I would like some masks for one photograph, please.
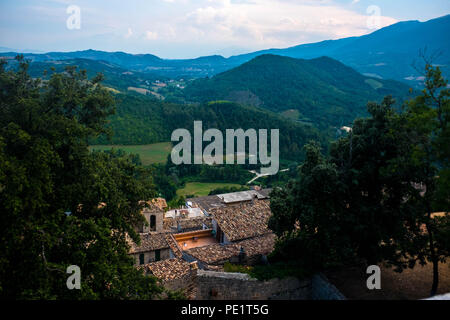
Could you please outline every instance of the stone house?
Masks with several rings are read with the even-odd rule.
[[[200,269],[209,270],[214,270],[219,271],[223,269],[223,265],[227,262],[235,264],[253,265],[262,261],[267,255],[273,251],[276,237],[273,233],[267,233],[267,234],[240,241],[227,244],[222,244],[218,243],[200,247],[191,248],[187,250],[183,251],[183,258],[187,261],[196,261]]]
[[[167,239],[169,235],[165,233],[142,233],[138,236],[140,236],[141,243],[138,247],[133,241],[130,241],[130,249],[129,253],[134,259],[136,265],[143,265],[152,262],[168,259],[174,256],[173,251],[171,254],[171,247]]]
[[[256,201],[265,199],[269,199],[269,196],[272,189],[263,189],[261,190],[251,190],[245,191],[235,192],[224,194],[213,195],[193,198],[188,198],[186,201],[187,206],[194,208],[199,208],[207,215],[209,215],[211,210],[235,205],[240,204],[250,203]]]
[[[152,275],[158,278],[159,280],[165,288],[174,291],[179,290],[183,291],[188,299],[195,298],[197,271],[198,268],[196,262],[188,262],[180,258],[173,258],[171,259],[148,263],[139,267],[143,269],[146,275]]]
[[[140,223],[134,227],[137,233],[160,232],[164,230],[163,226],[164,214],[164,209],[159,202],[154,200],[146,202],[146,207],[143,208],[141,212],[145,219],[146,223]]]
[[[141,245],[131,244],[130,254],[135,260],[136,265],[164,281],[166,288],[177,288],[188,282],[186,276],[188,263],[195,264],[199,269],[221,271],[226,262],[249,265],[253,265],[265,260],[267,255],[273,251],[276,237],[266,226],[271,215],[269,197],[270,189],[264,189],[213,196],[195,198],[187,202],[187,207],[179,212],[174,210],[164,214],[164,210],[152,201],[148,205],[142,212],[148,223],[148,229],[144,226],[140,229]],[[170,274],[178,276],[172,279]]]
[[[236,205],[212,209],[210,211],[212,218],[212,227],[215,232],[217,241],[222,244],[226,244],[255,237],[264,235],[272,232],[268,227],[268,221],[271,215],[270,204],[268,199],[258,200],[249,202],[236,204]]]
[[[265,260],[267,255],[272,252],[276,238],[272,231],[266,226],[271,215],[269,200],[264,199],[246,202],[241,202],[232,206],[227,206],[210,209],[210,213],[212,220],[212,235],[215,239],[215,243],[210,243],[204,246],[190,247],[183,251],[183,257],[188,261],[198,261],[199,268],[204,269],[219,269],[226,262],[252,265]]]

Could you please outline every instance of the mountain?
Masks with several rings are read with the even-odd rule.
[[[217,55],[213,56],[201,57],[194,59],[180,59],[166,60],[150,54],[131,54],[123,52],[108,52],[93,50],[83,50],[85,51],[65,52],[51,52],[43,54],[27,53],[23,53],[24,57],[32,62],[43,62],[79,59],[102,61],[119,66],[132,71],[153,73],[162,76],[175,78],[188,77],[200,77],[209,76],[230,69],[229,64],[225,58]],[[16,52],[2,52],[0,57],[11,59],[19,54]]]
[[[365,114],[367,101],[381,101],[385,95],[391,94],[400,101],[408,95],[409,87],[403,83],[372,78],[364,76],[347,66],[331,58],[323,57],[310,60],[292,58],[266,54],[257,57],[241,66],[217,75],[210,79],[198,79],[187,86],[185,90],[186,100],[192,102],[204,102],[218,100],[228,100],[247,105],[252,105],[281,113],[295,115],[296,120],[311,122],[318,126],[339,125],[351,122],[354,118]]]
[[[284,49],[272,49],[224,58],[220,56],[211,56],[194,59],[181,59],[177,60],[163,59],[151,54],[130,54],[122,52],[105,52],[93,50],[70,52],[53,52],[42,54],[26,53],[25,57],[34,61],[64,60],[78,58],[104,61],[115,64],[123,68],[141,72],[151,72],[173,78],[186,77],[200,77],[211,76],[236,67],[260,55],[267,54],[273,54],[297,58],[310,59],[325,56],[331,57],[353,68],[363,74],[385,79],[393,79],[408,82],[412,85],[420,84],[421,78],[412,65],[415,61],[419,61],[419,51],[427,48],[427,54],[433,54],[440,51],[441,55],[435,59],[434,63],[440,65],[445,76],[450,77],[450,42],[447,37],[450,32],[450,14],[442,17],[424,22],[414,21],[400,22],[378,30],[367,35],[300,45]],[[6,52],[0,54],[4,57],[13,57],[17,52]]]
[[[30,64],[29,68],[29,72],[32,77],[40,77],[47,80],[53,72],[59,73],[65,71],[65,68],[69,66],[76,66],[80,70],[86,70],[88,78],[92,79],[97,73],[102,73],[105,77],[104,84],[109,87],[119,90],[127,90],[128,87],[150,87],[153,81],[162,80],[167,80],[167,78],[151,73],[146,73],[134,71],[130,71],[112,63],[100,60],[96,60],[76,58],[76,59],[41,61],[35,61]],[[10,67],[14,67],[15,63],[14,60],[10,60],[9,63]]]
[[[378,30],[370,34],[359,37],[353,37],[336,40],[331,40],[310,44],[301,45],[284,49],[271,49],[233,57],[228,58],[232,64],[239,64],[262,54],[273,54],[297,58],[309,59],[324,56],[332,57],[353,68],[361,73],[386,79],[394,79],[404,81],[417,81],[418,74],[412,65],[417,61],[420,65],[419,51],[426,49],[427,55],[433,55],[439,52],[441,55],[435,58],[434,64],[439,64],[445,75],[450,76],[450,42],[447,37],[450,32],[450,14],[442,17],[425,22],[413,21],[400,22]]]

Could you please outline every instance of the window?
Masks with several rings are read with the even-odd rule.
[[[160,261],[161,259],[160,254],[161,256],[161,251],[160,253],[161,249],[160,251],[159,249],[155,251],[155,261]]]
[[[150,230],[152,231],[156,231],[156,217],[155,215],[151,215],[150,218]]]
[[[143,265],[144,263],[144,254],[143,253],[139,255],[139,259],[140,265]]]

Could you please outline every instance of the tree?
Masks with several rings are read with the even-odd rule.
[[[423,192],[417,200],[417,206],[423,212],[417,222],[426,227],[426,238],[421,240],[421,246],[415,246],[413,254],[421,264],[425,264],[428,259],[433,265],[433,280],[431,292],[432,296],[436,294],[439,282],[439,270],[438,265],[440,261],[444,263],[449,251],[448,243],[442,235],[448,228],[449,218],[435,218],[432,213],[436,210],[449,211],[450,205],[450,128],[448,124],[450,119],[450,92],[447,81],[443,78],[439,67],[433,67],[431,61],[424,57],[426,63],[425,70],[425,87],[421,94],[407,104],[406,111],[410,127],[414,129],[414,133],[411,137],[411,142],[415,147],[412,154],[412,158],[416,163],[416,172],[417,182]]]
[[[339,264],[348,257],[350,244],[342,228],[345,224],[340,223],[339,219],[343,216],[340,212],[341,208],[340,202],[343,196],[340,192],[342,188],[337,167],[321,154],[320,147],[315,141],[305,146],[306,154],[305,162],[299,167],[299,178],[289,182],[285,189],[277,188],[271,193],[271,209],[273,213],[269,221],[269,226],[282,240],[277,243],[273,260],[279,260],[290,261],[294,260],[308,272],[321,270],[329,266]]]
[[[414,189],[405,183],[409,172],[399,170],[399,160],[406,147],[406,134],[391,130],[400,124],[400,119],[393,109],[393,100],[388,97],[381,104],[369,103],[368,108],[371,117],[366,119],[356,119],[349,135],[338,140],[331,145],[329,158],[322,156],[316,144],[306,146],[306,160],[300,168],[298,180],[292,184],[287,192],[290,196],[286,200],[272,197],[274,215],[270,226],[276,230],[276,226],[283,226],[282,231],[292,231],[286,228],[295,221],[302,233],[307,233],[309,238],[319,242],[326,250],[322,252],[325,262],[332,257],[338,262],[343,263],[362,258],[370,264],[374,264],[385,258],[388,252],[393,253],[391,239],[399,237],[404,233],[401,216],[405,213],[402,198]],[[280,202],[288,202],[290,216],[286,221],[286,212],[277,207]]]
[[[18,56],[18,70],[7,71],[5,61],[0,62],[0,234],[0,297],[25,299],[142,299],[155,297],[163,290],[153,277],[147,277],[133,267],[132,259],[128,255],[127,234],[138,243],[139,239],[131,226],[138,221],[142,221],[140,200],[154,197],[154,188],[149,172],[135,165],[132,158],[109,153],[89,153],[87,140],[106,132],[104,128],[108,116],[114,113],[114,101],[106,89],[101,86],[102,75],[88,81],[85,71],[78,72],[75,68],[67,68],[65,73],[55,74],[47,81],[32,78],[27,74],[28,63]],[[66,286],[66,267],[77,264],[81,270],[81,290],[68,290]]]
[[[444,204],[443,210],[448,211],[448,189],[442,179],[448,167],[448,157],[438,146],[443,141],[447,143],[448,133],[443,126],[447,120],[441,122],[438,115],[446,113],[421,102],[431,100],[448,109],[448,101],[433,99],[428,87],[438,85],[445,88],[446,82],[435,80],[427,80],[427,89],[423,92],[431,98],[420,96],[411,105],[406,113],[394,111],[394,101],[387,96],[381,104],[368,103],[369,118],[355,120],[351,132],[331,145],[329,156],[322,156],[316,144],[306,145],[306,160],[300,168],[298,178],[287,185],[286,189],[275,191],[271,197],[271,206],[273,214],[268,225],[281,239],[276,248],[275,256],[281,259],[291,257],[308,263],[307,268],[319,271],[330,266],[362,261],[370,265],[385,262],[395,266],[399,272],[408,267],[412,268],[417,261],[425,265],[427,259],[433,263],[434,275],[432,294],[437,293],[437,264],[448,256],[448,241],[443,240],[448,233],[448,218],[432,219],[432,210],[435,206]],[[439,73],[429,72],[429,77],[435,77]],[[447,93],[440,91],[439,96],[446,97]]]

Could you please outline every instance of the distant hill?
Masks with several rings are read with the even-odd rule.
[[[29,68],[29,72],[32,77],[40,77],[47,80],[53,72],[59,73],[65,71],[65,68],[69,66],[76,66],[80,70],[86,70],[89,79],[91,79],[99,73],[103,73],[105,77],[104,84],[109,87],[123,91],[126,91],[128,87],[138,87],[142,86],[149,87],[153,81],[160,80],[167,80],[165,77],[151,73],[145,73],[134,71],[130,71],[112,63],[100,60],[83,59],[78,58],[74,59],[45,61],[35,61],[30,64]],[[12,67],[17,64],[14,60],[9,60],[9,66]]]
[[[224,71],[230,68],[225,58],[221,56],[215,56],[201,57],[194,59],[166,60],[150,54],[131,54],[123,52],[108,52],[93,50],[83,50],[85,51],[65,52],[51,52],[43,54],[28,53],[24,53],[25,58],[34,62],[43,62],[79,59],[102,61],[119,66],[125,69],[140,72],[147,72],[173,78],[188,77],[204,77]],[[0,57],[14,58],[19,53],[15,52],[2,52]]]
[[[419,63],[419,51],[426,48],[428,56],[440,52],[440,56],[435,59],[434,63],[439,64],[445,75],[450,76],[450,43],[449,39],[450,29],[450,14],[442,17],[424,22],[412,21],[400,22],[360,37],[353,37],[336,40],[331,40],[296,46],[284,49],[270,49],[228,58],[231,64],[239,64],[262,54],[273,54],[292,57],[309,59],[324,56],[328,56],[338,60],[364,74],[368,74],[386,79],[392,79],[418,82],[418,74],[412,66],[415,61]]]
[[[298,120],[304,122],[310,122],[321,127],[331,125],[340,125],[351,122],[354,118],[365,114],[367,101],[381,101],[385,95],[391,94],[400,101],[408,95],[409,87],[401,82],[381,80],[364,76],[334,59],[323,57],[311,60],[297,59],[273,55],[261,55],[238,67],[217,75],[210,79],[198,79],[185,88],[186,101],[204,102],[216,100],[227,100],[263,108],[280,113],[287,110],[298,110]]]
[[[428,55],[440,51],[441,55],[433,63],[440,65],[446,77],[450,77],[450,42],[448,38],[450,31],[450,14],[442,17],[424,22],[414,21],[400,22],[376,31],[367,35],[300,45],[284,49],[271,49],[225,58],[221,56],[210,56],[193,59],[181,59],[177,60],[163,59],[151,54],[130,54],[122,52],[107,52],[92,50],[69,52],[53,52],[42,54],[25,53],[25,57],[34,61],[63,60],[79,58],[104,61],[115,64],[123,68],[141,72],[151,72],[170,77],[200,77],[211,76],[236,67],[260,55],[267,54],[273,54],[297,58],[309,59],[324,56],[331,57],[353,68],[361,73],[385,79],[393,79],[408,82],[412,85],[419,85],[421,80],[420,76],[412,66],[414,62],[419,60],[419,51],[427,48]],[[3,52],[0,56],[9,57],[16,55],[16,52]]]

